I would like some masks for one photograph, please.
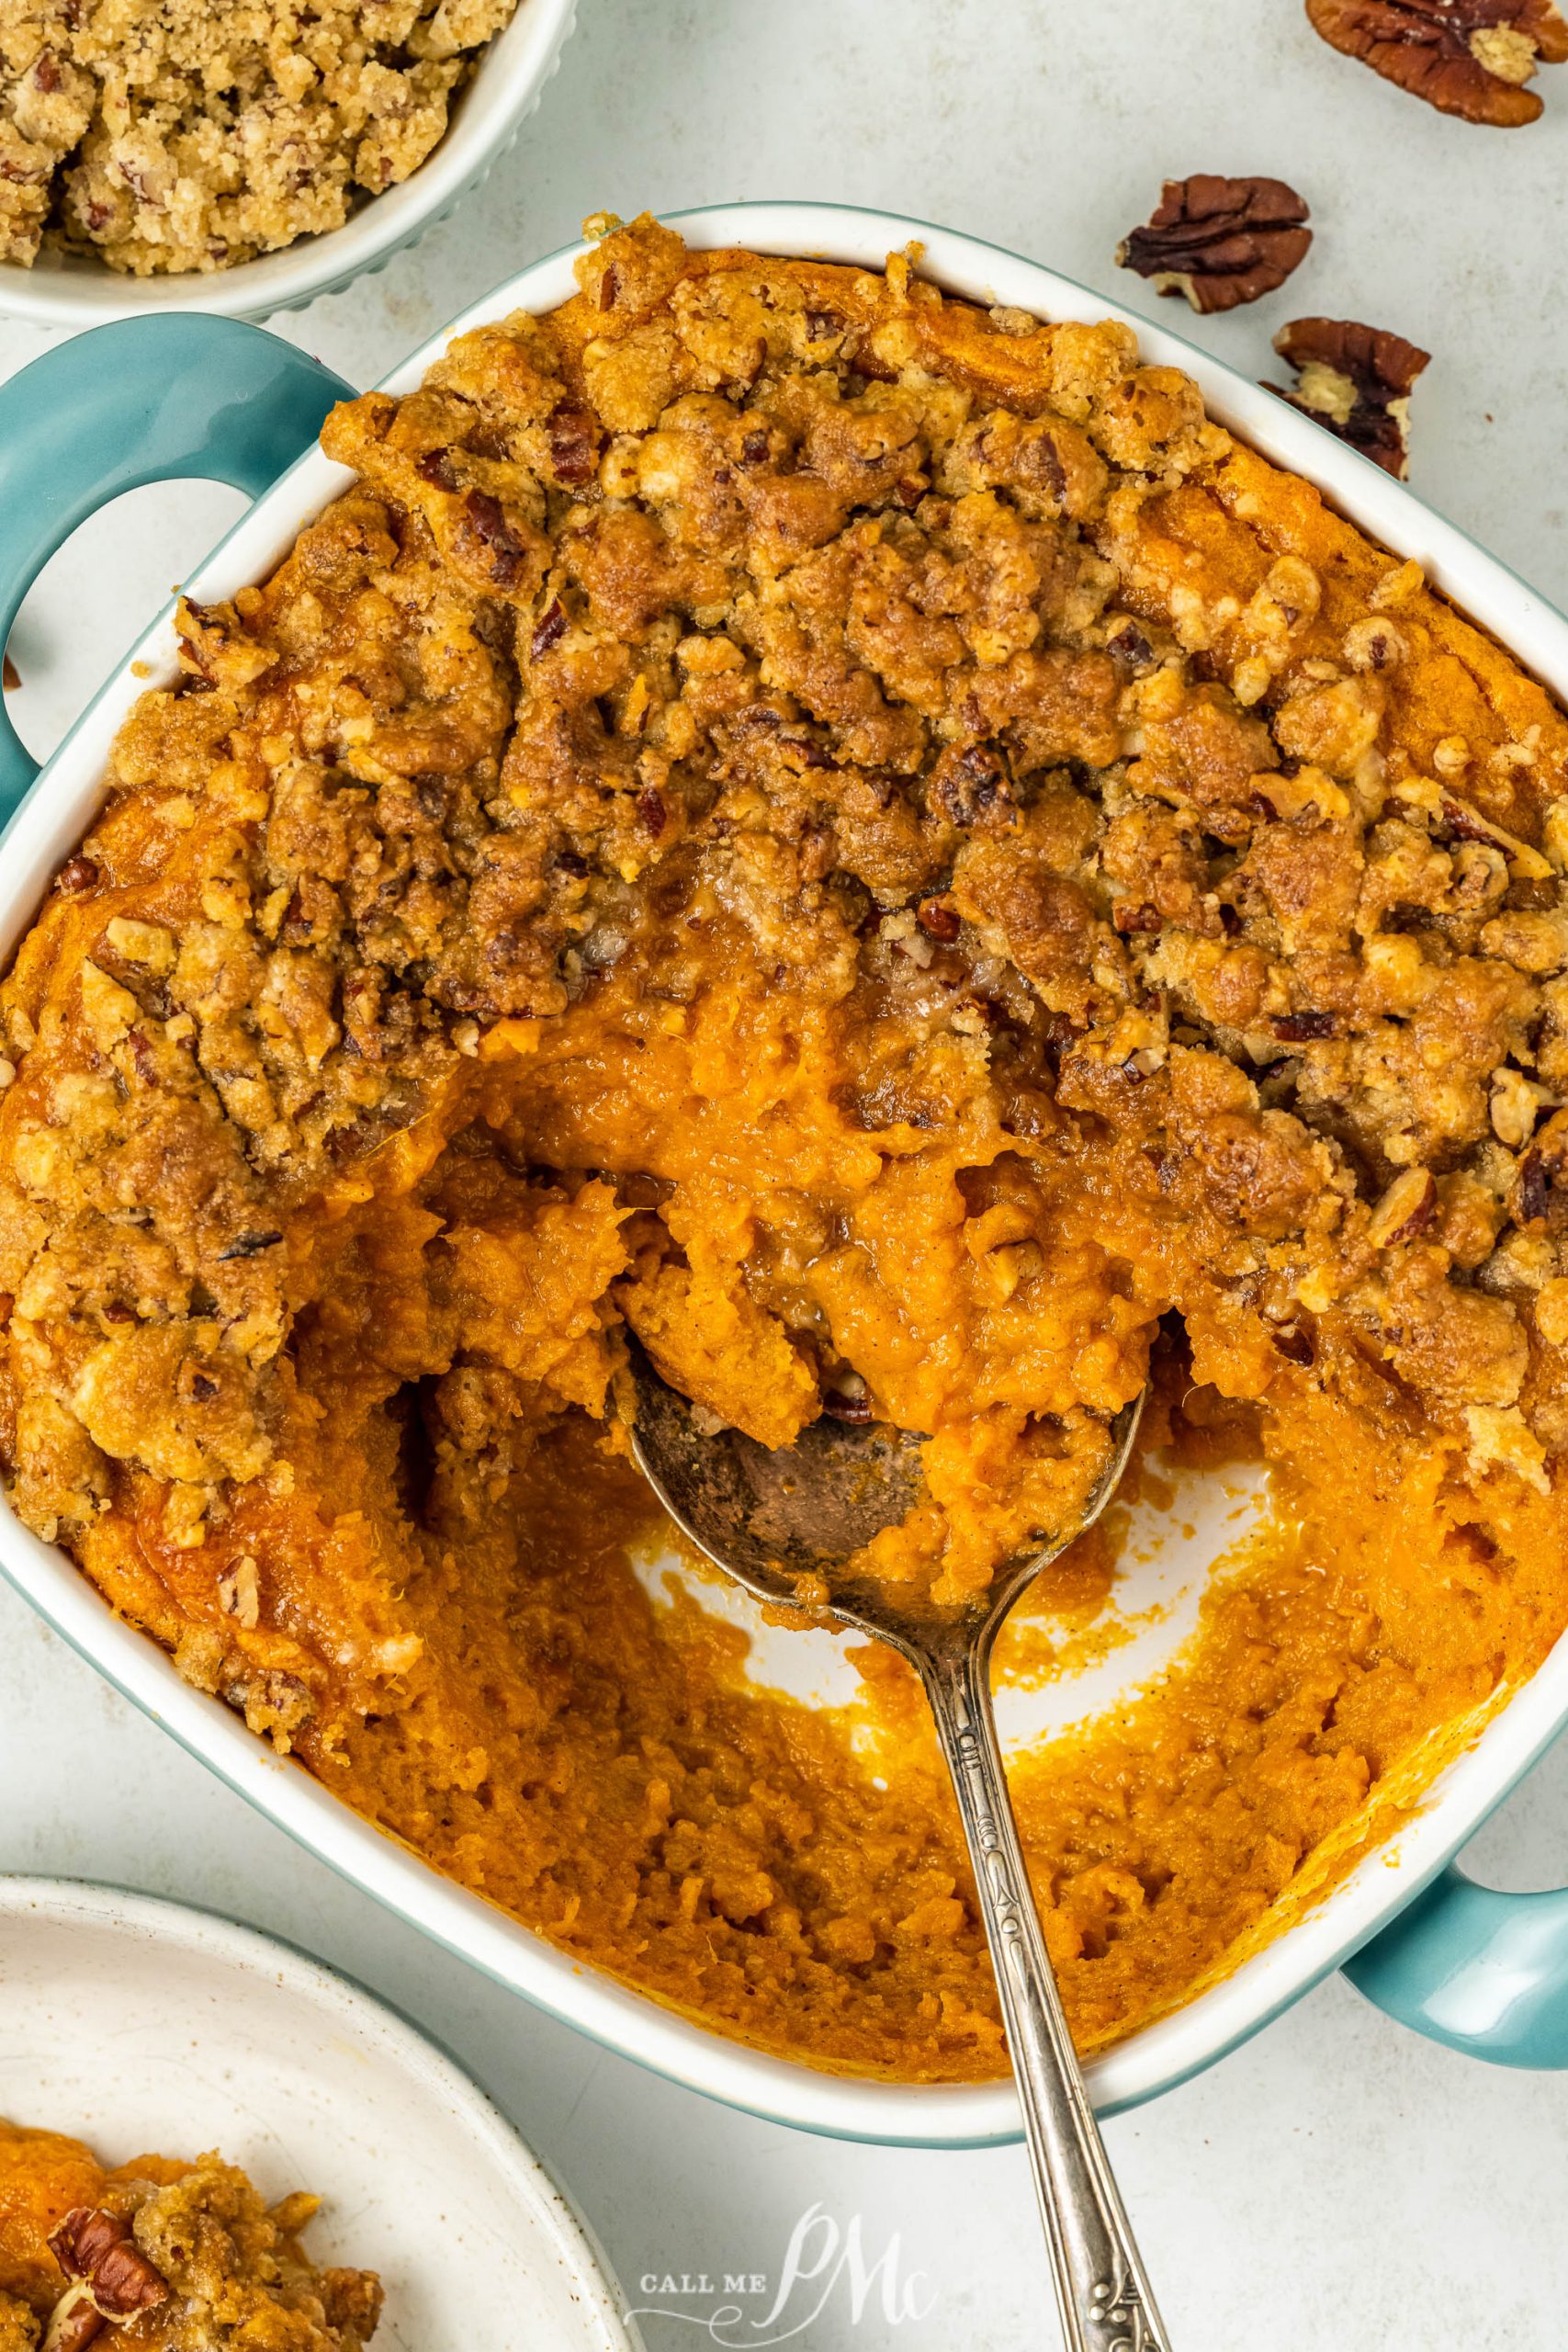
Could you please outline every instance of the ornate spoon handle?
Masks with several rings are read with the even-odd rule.
[[[1168,2342],[1097,2126],[1060,2000],[1021,1849],[994,1723],[987,1657],[977,1645],[917,1658],[953,1783],[976,1875],[1019,2091],[1068,2352],[1167,2352]]]

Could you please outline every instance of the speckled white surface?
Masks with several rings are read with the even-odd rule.
[[[1118,234],[1145,216],[1163,174],[1220,168],[1280,172],[1311,200],[1318,243],[1284,295],[1194,332],[1235,364],[1270,372],[1269,335],[1297,311],[1356,316],[1407,333],[1436,354],[1416,400],[1415,485],[1556,600],[1568,605],[1568,496],[1556,477],[1568,358],[1558,294],[1568,212],[1568,72],[1533,130],[1500,135],[1443,121],[1319,47],[1293,0],[583,0],[579,30],[537,119],[478,198],[384,274],[280,322],[283,332],[363,383],[523,261],[569,239],[588,209],[801,194],[900,209],[1014,245],[1152,312],[1155,300],[1109,262]],[[643,2322],[651,2352],[785,2335],[812,2352],[1016,2352],[1057,2342],[1022,2154],[925,2155],[828,2145],[723,2112],[646,2077],[517,2006],[305,1860],[118,1701],[6,1595],[0,1595],[0,1867],[111,1878],[220,1906],[299,1939],[401,2003],[464,2057],[579,2196],[635,2299],[683,2315]],[[1556,2352],[1568,2298],[1568,2080],[1487,2072],[1402,2034],[1336,1980],[1210,2075],[1108,2131],[1179,2352]],[[11,705],[24,735],[45,749],[143,616],[238,508],[230,493],[202,486],[141,493],[85,529],[50,569],[12,638],[26,684]],[[1562,1876],[1568,1748],[1548,1761],[1472,1851],[1499,1883],[1547,1884]],[[904,2318],[889,2319],[880,2273],[856,2312],[850,2271],[802,2286],[766,2328],[792,2229],[814,2204],[846,2235],[856,2214],[868,2266],[899,2233]],[[35,356],[47,338],[0,322],[0,375]],[[725,2273],[768,2279],[765,2293],[725,2294]]]

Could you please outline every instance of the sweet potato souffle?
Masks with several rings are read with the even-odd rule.
[[[1013,1781],[1053,1956],[1086,2048],[1165,2011],[1229,1963],[1388,1817],[1388,1798],[1537,1664],[1568,1619],[1562,1458],[1568,1447],[1568,722],[1541,688],[1402,563],[1213,422],[1181,373],[1142,365],[1131,332],[947,300],[901,255],[885,272],[685,248],[651,220],[599,223],[572,301],[460,337],[414,393],[344,404],[322,436],[355,479],[263,586],[180,615],[182,674],[125,723],[99,823],[62,870],[6,983],[0,1203],[5,1462],[17,1510],[208,1689],[384,1831],[571,1953],[719,2028],[821,2064],[931,2080],[998,2074],[1005,2055],[958,1826],[908,1669],[867,1654],[856,1706],[814,1711],[747,1680],[744,1635],[659,1575],[660,1523],[616,1414],[628,1330],[706,1414],[778,1449],[823,1412],[919,1433],[925,1492],[870,1565],[956,1603],[1067,1516],[1105,1457],[1108,1421],[1156,1369],[1151,1445],[1268,1465],[1270,1527],[1212,1581],[1195,1634],[1138,1701],[1020,1759]],[[1061,1562],[1045,1600],[1111,1639],[1114,1537],[1097,1533]]]

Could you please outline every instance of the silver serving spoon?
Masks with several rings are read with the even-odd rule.
[[[1078,1521],[1039,1551],[1011,1563],[971,1605],[953,1609],[844,1572],[843,1563],[863,1542],[906,1515],[920,1489],[919,1440],[880,1425],[823,1419],[805,1429],[791,1447],[773,1453],[731,1428],[707,1433],[689,1401],[667,1385],[628,1333],[637,1411],[629,1430],[637,1462],[675,1523],[703,1553],[761,1601],[798,1609],[802,1574],[825,1581],[827,1615],[895,1646],[920,1674],[958,1802],[994,1963],[1068,2352],[1162,2352],[1167,2341],[1102,2143],[1060,2001],[1021,1849],[994,1722],[989,1685],[989,1657],[998,1628],[1027,1585],[1105,1508],[1124,1469],[1142,1410],[1141,1395],[1112,1423],[1113,1453]]]

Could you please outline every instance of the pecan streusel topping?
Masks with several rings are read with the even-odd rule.
[[[0,1283],[10,1295],[0,1443],[23,1517],[70,1547],[112,1602],[367,1815],[565,1946],[745,2035],[829,2062],[935,2076],[995,2071],[1002,2053],[958,1836],[895,1664],[872,1667],[883,1770],[839,1722],[739,1688],[728,1636],[651,1604],[626,1555],[650,1521],[609,1408],[626,1324],[706,1409],[779,1446],[822,1409],[922,1435],[928,1498],[871,1564],[957,1596],[1069,1508],[1152,1355],[1163,1384],[1150,1430],[1190,1448],[1259,1447],[1292,1534],[1213,1588],[1194,1647],[1158,1691],[1017,1773],[1053,1947],[1080,2034],[1103,2039],[1181,1997],[1302,1885],[1416,1751],[1531,1668],[1568,1616],[1558,1465],[1568,1444],[1568,835],[1562,814],[1568,726],[1549,695],[1403,564],[1212,422],[1183,375],[1142,365],[1130,332],[946,301],[899,255],[885,273],[685,248],[649,220],[603,235],[561,311],[480,327],[402,400],[371,393],[335,413],[323,439],[355,479],[265,584],[182,616],[181,674],[122,729],[107,807],[24,942],[0,1004],[17,1076],[0,1108]],[[1092,1611],[1111,1581],[1109,1536],[1062,1564],[1056,1600]]]
[[[217,271],[344,224],[355,202],[408,178],[445,135],[451,103],[480,51],[512,17],[517,0],[316,0],[307,8],[284,0],[0,0],[0,260],[31,266],[46,238],[133,275]]]

